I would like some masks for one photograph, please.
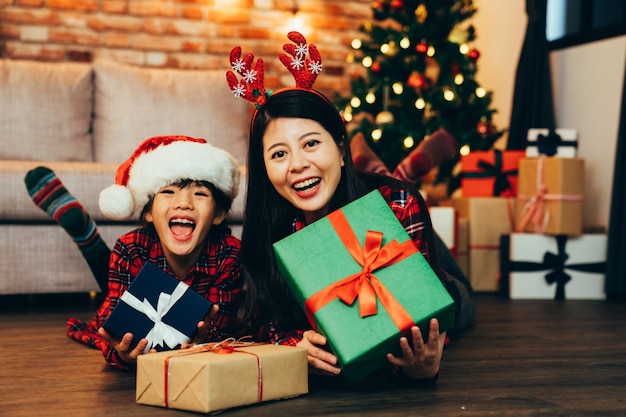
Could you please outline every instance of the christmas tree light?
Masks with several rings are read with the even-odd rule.
[[[351,42],[352,51],[349,56],[358,68],[351,82],[351,93],[348,97],[336,96],[336,105],[343,110],[345,119],[353,122],[349,127],[352,135],[362,131],[367,143],[391,171],[426,137],[443,126],[458,142],[459,151],[456,160],[439,167],[438,181],[447,182],[451,192],[457,185],[453,169],[461,152],[491,149],[494,143],[503,133],[492,124],[491,93],[479,86],[475,79],[481,52],[471,45],[476,36],[475,29],[467,20],[477,11],[473,0],[374,0],[372,4],[373,21],[365,23],[361,28],[362,35]]]

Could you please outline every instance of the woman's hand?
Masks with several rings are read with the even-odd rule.
[[[390,353],[387,356],[389,362],[393,365],[401,367],[403,372],[407,377],[415,379],[431,379],[435,377],[439,370],[446,336],[445,332],[439,335],[439,327],[437,319],[431,319],[427,344],[424,343],[420,329],[416,326],[411,328],[412,348],[405,336],[400,338],[401,357],[396,357]]]
[[[309,369],[311,373],[322,375],[337,375],[341,372],[341,368],[337,364],[337,358],[333,355],[319,346],[324,346],[327,342],[326,337],[312,330],[309,330],[304,332],[302,340],[296,346],[308,348],[308,359]]]
[[[218,304],[214,304],[211,309],[203,319],[202,321],[198,322],[196,331],[193,339],[187,343],[183,343],[180,348],[185,349],[193,347],[194,345],[206,342],[207,337],[210,329],[209,324],[218,312],[219,308]]]
[[[140,339],[140,340],[135,348],[131,350],[130,348],[133,338],[132,333],[127,333],[120,339],[118,339],[109,334],[104,328],[100,327],[98,330],[99,335],[103,337],[109,344],[112,348],[116,350],[119,356],[125,363],[132,364],[137,363],[137,357],[142,354],[148,344],[148,340],[144,338]],[[148,353],[156,352],[156,349],[150,349]]]

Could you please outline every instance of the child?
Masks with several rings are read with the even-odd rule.
[[[102,325],[145,263],[149,262],[187,284],[198,293],[216,304],[206,320],[198,323],[198,341],[217,341],[235,335],[236,314],[240,303],[242,284],[239,261],[240,242],[230,232],[224,221],[239,187],[240,172],[236,161],[226,152],[209,144],[205,140],[181,136],[163,136],[146,139],[117,170],[116,183],[101,192],[99,203],[101,211],[108,217],[117,220],[129,219],[141,209],[142,227],[118,238],[110,257],[107,295],[92,321],[85,323],[73,318],[68,320],[68,336],[89,346],[101,349],[106,361],[115,368],[126,370],[134,369],[135,361],[149,342],[143,338],[133,350],[129,349],[133,334],[127,333],[119,340],[103,330]],[[49,180],[51,171],[41,170]],[[31,171],[31,183],[37,183]]]

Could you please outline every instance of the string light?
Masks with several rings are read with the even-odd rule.
[[[362,46],[362,42],[360,39],[356,38],[354,39],[353,39],[351,43],[351,47],[356,50],[360,49]]]
[[[362,64],[365,68],[369,68],[372,66],[373,62],[373,61],[372,57],[368,56],[367,56],[362,59]]]
[[[350,101],[350,106],[351,104],[352,108],[359,108],[361,105],[361,101],[358,97],[354,96]]]
[[[470,146],[467,144],[465,144],[460,147],[459,152],[461,156],[466,156],[470,154]]]
[[[420,110],[424,109],[426,105],[426,103],[424,99],[420,97],[415,102],[415,107]]]
[[[411,43],[409,38],[407,37],[405,37],[401,39],[400,44],[401,48],[406,49],[408,49],[409,48]]]
[[[463,84],[464,80],[464,76],[463,75],[459,73],[454,78],[454,82],[456,85],[460,85]]]
[[[443,94],[445,100],[450,102],[454,100],[455,96],[455,93],[451,90],[450,89],[446,89]]]
[[[390,45],[386,43],[384,44],[382,44],[380,48],[381,53],[386,55],[387,54],[389,53],[390,49]]]
[[[478,98],[482,98],[486,96],[486,90],[482,87],[477,87],[475,91],[475,93]]]
[[[466,54],[469,52],[469,46],[465,43],[464,43],[460,45],[459,48],[460,53],[465,55]]]
[[[372,139],[374,142],[378,142],[382,137],[382,129],[378,128],[376,129],[374,129],[371,134]]]
[[[344,108],[343,117],[346,122],[351,122],[353,118],[352,107],[348,105]]]
[[[414,138],[411,136],[407,136],[403,141],[403,147],[404,145],[405,149],[409,149],[413,147],[415,145]]]
[[[376,100],[376,95],[372,92],[368,92],[365,98],[365,101],[369,104],[373,104]]]
[[[434,47],[433,46],[429,46],[427,52],[427,56],[432,57],[434,56],[436,51]]]
[[[393,90],[396,95],[399,95],[403,93],[403,86],[401,83],[397,82],[393,84],[392,87]]]

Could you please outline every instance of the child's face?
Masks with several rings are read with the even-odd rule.
[[[226,213],[218,209],[211,191],[208,187],[194,182],[184,188],[174,185],[163,187],[155,195],[150,209],[145,215],[145,221],[153,223],[168,260],[175,258],[199,256],[205,243],[205,239],[212,225],[218,225],[226,218]]]
[[[306,222],[310,223],[327,214],[329,205],[341,178],[341,169],[344,164],[343,160],[344,152],[336,143],[331,135],[320,124],[313,120],[296,118],[277,118],[270,122],[263,137],[263,156],[269,180],[279,194],[297,208],[303,211]]]

